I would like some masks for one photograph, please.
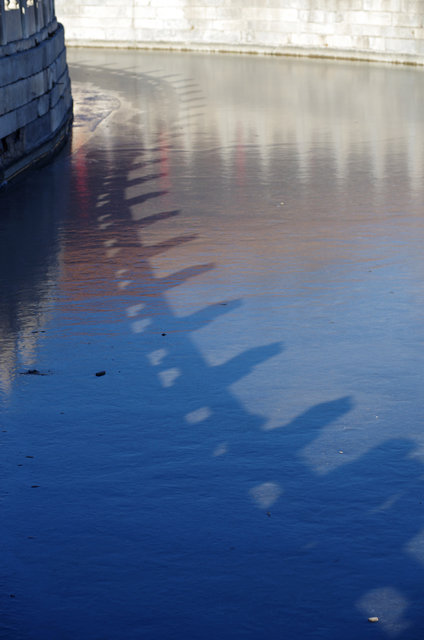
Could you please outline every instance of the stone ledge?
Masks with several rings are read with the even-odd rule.
[[[414,65],[424,65],[424,55],[414,55],[392,52],[335,48],[280,46],[251,45],[247,44],[238,45],[223,43],[211,43],[203,44],[199,43],[134,41],[135,40],[122,41],[73,39],[66,39],[66,46],[71,47],[133,49],[182,51],[260,55],[267,55],[332,59]]]

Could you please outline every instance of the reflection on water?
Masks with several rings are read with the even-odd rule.
[[[3,434],[7,448],[4,539],[10,554],[2,587],[8,598],[4,634],[27,639],[88,638],[278,638],[420,638],[421,542],[424,525],[421,509],[423,451],[421,395],[422,367],[422,245],[422,71],[415,69],[312,61],[154,53],[70,50],[77,130],[70,150],[49,167],[1,195],[1,361],[4,398]],[[50,374],[41,378],[15,375],[31,367]],[[378,626],[367,624],[370,615],[381,618]]]
[[[123,82],[133,81],[134,97],[140,109],[139,122],[143,125],[142,138],[146,148],[157,143],[157,131],[161,129],[162,143],[169,134],[166,129],[173,124],[172,147],[185,152],[184,161],[200,173],[199,161],[205,166],[204,150],[209,152],[208,162],[218,161],[226,166],[228,181],[238,176],[242,181],[246,162],[255,165],[264,184],[279,189],[281,180],[286,183],[295,177],[302,184],[326,180],[323,186],[335,193],[337,187],[354,189],[360,183],[368,196],[375,190],[379,192],[392,183],[420,188],[423,169],[423,151],[416,134],[422,124],[421,107],[423,96],[421,69],[336,62],[329,66],[325,62],[255,58],[239,56],[220,59],[195,56],[188,61],[176,55],[166,61],[165,72],[160,58],[140,60],[131,52],[123,63],[116,59],[107,66],[117,81],[113,88],[119,88],[119,74]],[[147,72],[143,91],[137,86],[137,79]],[[74,60],[84,62],[85,55],[72,51]],[[155,89],[158,106],[151,108],[152,93]],[[102,61],[103,52],[89,62]],[[74,66],[74,78],[79,73]]]
[[[66,208],[69,177],[54,168],[38,173],[0,193],[0,292],[0,388],[6,393],[10,392],[13,379],[19,368],[26,369],[32,368],[36,360],[36,345],[45,330],[50,311],[54,303],[61,249],[61,232],[63,212]]]

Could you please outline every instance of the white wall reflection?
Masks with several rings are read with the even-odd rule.
[[[163,147],[170,124],[175,127],[171,143],[185,151],[182,161],[193,166],[198,163],[199,154],[216,149],[226,171],[231,167],[231,174],[240,170],[241,155],[246,158],[251,155],[258,171],[267,172],[278,156],[292,150],[291,156],[303,179],[310,180],[317,171],[316,156],[324,153],[332,164],[338,180],[351,180],[358,167],[351,164],[356,154],[360,155],[363,169],[369,176],[371,186],[378,191],[384,187],[384,181],[396,167],[402,170],[411,187],[420,189],[418,179],[423,173],[423,158],[422,145],[416,143],[417,127],[421,129],[420,106],[423,100],[422,69],[385,65],[288,59],[274,59],[243,56],[228,56],[210,61],[206,55],[192,55],[187,69],[183,56],[174,53],[165,60],[166,54],[151,54],[138,52],[119,61],[117,56],[110,65],[112,71],[141,79],[140,73],[144,73],[144,90],[137,92],[141,136],[146,147],[153,147],[157,142],[157,133],[161,131]],[[160,106],[152,111],[149,102],[155,89],[160,97]],[[78,60],[78,52],[71,51],[71,59]]]

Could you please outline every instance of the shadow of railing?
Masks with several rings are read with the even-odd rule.
[[[215,262],[195,262],[181,253],[168,275],[158,275],[153,259],[196,242],[196,232],[168,236],[162,230],[152,243],[146,233],[167,221],[178,225],[185,212],[173,204],[166,169],[167,136],[162,136],[148,149],[128,134],[126,148],[116,148],[101,136],[74,155],[71,195],[72,227],[64,231],[64,273],[59,281],[63,297],[79,304],[80,318],[101,316],[103,297],[125,325],[126,346],[97,389],[93,423],[101,425],[108,411],[115,411],[116,427],[104,457],[100,480],[94,453],[105,452],[92,437],[93,425],[88,419],[81,438],[92,445],[89,454],[79,451],[71,477],[78,484],[80,464],[84,483],[77,500],[87,509],[83,532],[61,512],[58,499],[55,521],[72,538],[76,530],[78,545],[72,540],[72,562],[78,565],[78,587],[68,559],[61,566],[66,589],[50,595],[49,608],[61,612],[55,627],[71,629],[74,637],[99,634],[99,622],[111,637],[175,638],[272,638],[418,640],[422,634],[421,594],[422,566],[411,550],[411,540],[420,547],[424,525],[421,502],[423,466],[412,440],[394,437],[353,460],[335,446],[324,458],[338,457],[340,463],[318,471],[303,454],[325,429],[352,415],[356,399],[347,395],[315,403],[289,422],[267,431],[265,418],[247,409],[231,389],[233,385],[284,352],[280,342],[248,346],[215,366],[208,361],[195,341],[192,333],[226,317],[235,336],[238,329],[234,312],[243,312],[243,299],[221,299],[185,316],[177,315],[169,300],[169,291],[200,281],[207,288],[215,271]],[[110,607],[111,584],[119,594],[120,613]],[[283,365],[273,371],[283,386],[290,373]],[[96,616],[82,604],[96,591]],[[136,130],[138,115],[119,126],[130,132]],[[87,566],[87,558],[95,558],[100,568],[101,578]],[[103,73],[92,68],[91,75],[101,87]],[[253,400],[264,391],[251,384]],[[378,626],[367,622],[372,615],[380,618]],[[306,390],[300,385],[295,392],[305,398]],[[124,73],[117,77],[118,91]]]
[[[302,454],[328,426],[345,419],[354,407],[354,399],[348,396],[318,403],[279,428],[266,432],[263,418],[249,412],[233,394],[231,386],[283,351],[280,342],[255,346],[217,366],[211,366],[201,354],[190,336],[226,314],[242,310],[243,300],[222,300],[184,317],[176,317],[166,297],[171,289],[213,273],[214,263],[188,266],[158,278],[151,263],[152,258],[196,240],[193,234],[171,237],[153,244],[144,244],[143,232],[161,222],[179,218],[181,210],[161,210],[160,202],[168,196],[167,190],[154,188],[138,196],[125,197],[126,188],[156,183],[163,171],[153,172],[160,149],[137,149],[120,167],[97,151],[89,156],[97,161],[90,166],[104,166],[121,188],[102,194],[100,224],[111,222],[104,230],[104,245],[117,251],[108,254],[115,273],[120,273],[130,302],[125,310],[134,339],[134,348],[149,368],[148,392],[140,417],[144,425],[163,430],[166,441],[172,429],[201,428],[203,438],[194,437],[193,447],[197,450],[196,462],[187,452],[177,461],[170,463],[171,476],[163,478],[176,502],[165,519],[179,530],[178,507],[191,522],[184,499],[174,494],[173,481],[179,491],[190,490],[181,475],[181,465],[198,485],[191,508],[200,510],[205,521],[189,537],[191,545],[198,536],[228,536],[235,558],[217,557],[206,543],[205,554],[212,553],[210,560],[199,554],[213,576],[199,597],[192,593],[189,600],[198,613],[185,612],[189,620],[221,632],[224,615],[215,622],[208,621],[212,611],[202,603],[207,593],[213,603],[223,597],[233,625],[231,637],[272,638],[277,627],[286,638],[339,638],[342,631],[345,638],[420,638],[419,598],[422,569],[408,550],[408,542],[420,535],[424,527],[420,504],[423,467],[412,439],[390,439],[358,459],[345,462],[323,474],[310,467]],[[231,525],[212,522],[217,514],[205,512],[203,501],[213,487],[223,502],[223,513],[230,519],[229,496],[235,513]],[[243,593],[247,584],[259,601],[250,610],[235,597],[234,588]],[[240,518],[240,510],[248,509],[249,503],[258,506],[270,527],[266,530],[253,514]],[[178,449],[191,438],[185,430],[184,436],[170,436]],[[144,206],[154,200],[158,210],[143,217]],[[163,580],[173,583],[172,569],[159,571]],[[166,616],[157,627],[166,635],[170,630]],[[378,629],[367,621],[372,616],[380,617]],[[211,482],[207,475],[216,473],[220,464],[219,478]],[[234,570],[237,574],[237,587],[230,578]],[[143,177],[134,178],[134,170],[144,172]],[[143,153],[153,161],[142,163]],[[266,550],[262,549],[261,535],[266,542]],[[176,564],[188,562],[183,555]],[[146,372],[140,384],[146,386]],[[335,450],[334,455],[343,456],[344,452]],[[192,567],[194,582],[198,572]],[[193,630],[187,621],[187,634]]]
[[[128,200],[124,196],[125,188],[163,176],[161,169],[161,140],[153,147],[138,151],[125,167],[121,165],[115,176],[122,189],[112,194],[105,210],[134,221],[140,243],[139,253],[147,295],[127,308],[135,335],[149,335],[143,347],[156,383],[151,383],[161,407],[154,410],[153,424],[169,429],[180,425],[201,427],[204,445],[195,438],[198,454],[206,457],[196,462],[194,476],[200,484],[197,507],[206,520],[189,539],[193,544],[216,526],[215,515],[204,510],[201,496],[213,486],[225,502],[215,538],[227,537],[241,553],[231,560],[223,553],[218,558],[208,545],[209,560],[204,560],[213,580],[199,595],[191,593],[192,606],[200,612],[186,617],[223,635],[222,620],[231,620],[231,637],[273,638],[277,631],[288,638],[380,638],[417,639],[421,637],[420,584],[423,569],[409,549],[410,541],[420,539],[424,526],[421,501],[423,467],[413,440],[393,437],[356,460],[345,461],[326,473],[319,473],[304,459],[303,452],[328,426],[346,418],[354,407],[354,399],[348,396],[318,403],[272,432],[264,431],[264,420],[246,410],[232,392],[230,387],[257,367],[283,352],[281,343],[258,345],[215,367],[207,363],[192,340],[191,333],[242,306],[242,300],[223,300],[188,316],[176,318],[164,295],[169,289],[208,272],[214,265],[196,265],[171,274],[166,278],[157,278],[148,262],[156,253],[184,244],[184,237],[171,238],[151,247],[143,245],[143,229],[162,220],[180,215],[178,210],[158,211],[143,218],[143,204],[154,198],[158,204],[167,193],[156,188]],[[240,506],[253,501],[262,511],[270,528],[266,530],[252,517],[240,518]],[[260,605],[247,608],[235,593],[248,585]],[[219,480],[210,483],[206,476],[218,472],[205,458],[211,454],[214,461],[230,460],[219,470]],[[213,604],[225,601],[227,614],[219,615]],[[236,495],[230,487],[245,487],[245,495]],[[184,500],[176,502],[190,521]],[[380,618],[378,627],[367,622],[372,615]],[[159,572],[164,580],[173,580],[167,569]],[[143,177],[133,178],[133,169],[146,171]],[[164,620],[162,629],[169,632],[172,626]],[[211,606],[204,605],[204,598],[211,597]],[[135,82],[138,76],[132,69],[129,74]],[[190,455],[179,462],[193,463]],[[171,514],[179,524],[175,506]],[[333,453],[343,460],[343,451]],[[227,517],[232,526],[221,523]],[[230,577],[233,571],[237,577],[235,583]],[[170,620],[176,618],[171,606]],[[116,172],[116,162],[108,170]],[[267,548],[262,550],[262,535]],[[193,569],[194,585],[198,576]]]

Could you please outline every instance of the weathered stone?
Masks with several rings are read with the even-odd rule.
[[[424,64],[424,18],[422,0],[308,0],[291,0],[288,4],[277,0],[253,0],[249,2],[234,0],[230,3],[207,0],[106,0],[72,0],[55,0],[58,14],[65,24],[68,43],[105,46],[166,47],[181,49],[219,50],[223,47],[229,51],[309,54]]]
[[[56,149],[59,142],[64,140],[68,131],[72,117],[72,102],[70,82],[67,67],[63,28],[50,15],[49,23],[37,33],[30,32],[35,28],[35,19],[29,20],[28,26],[30,37],[0,47],[0,184]],[[11,21],[9,15],[6,34],[10,34]]]

